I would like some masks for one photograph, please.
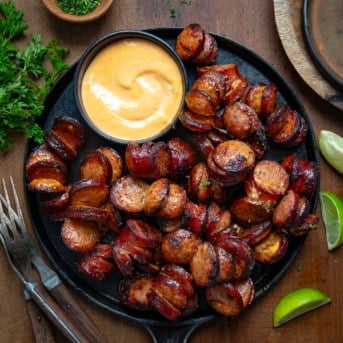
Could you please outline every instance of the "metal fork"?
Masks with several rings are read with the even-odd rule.
[[[4,248],[8,250],[7,255],[10,259],[10,264],[15,266],[24,284],[25,288],[32,298],[52,322],[73,342],[103,342],[105,341],[91,320],[83,311],[67,289],[61,282],[57,274],[47,267],[41,259],[30,235],[27,231],[12,177],[10,179],[16,210],[12,209],[10,200],[4,180],[3,181],[4,196],[0,194],[0,210],[1,222],[0,231],[3,238]],[[41,284],[34,282],[31,262],[35,265],[40,274],[44,285],[55,298],[62,308],[58,305]],[[7,210],[7,216],[4,212],[2,203]],[[86,323],[81,320],[84,319]]]

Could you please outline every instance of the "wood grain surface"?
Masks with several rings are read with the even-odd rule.
[[[37,33],[41,34],[45,42],[53,38],[59,39],[71,50],[67,60],[70,64],[75,62],[88,44],[100,36],[112,30],[123,29],[138,29],[158,27],[175,27],[184,26],[192,22],[198,22],[207,30],[224,35],[238,41],[259,54],[276,67],[294,88],[302,100],[309,115],[317,135],[323,127],[343,135],[343,113],[319,97],[299,76],[288,59],[280,42],[274,22],[273,2],[269,0],[218,0],[214,1],[202,0],[185,1],[167,0],[116,0],[106,15],[95,23],[79,25],[64,22],[50,14],[41,1],[14,0],[15,4],[24,11],[29,27],[27,34]],[[190,342],[204,343],[213,342],[271,342],[275,343],[288,342],[334,343],[343,341],[342,326],[343,292],[343,247],[333,252],[327,250],[323,226],[321,222],[318,229],[309,235],[304,247],[292,266],[285,275],[265,296],[234,320],[222,318],[201,327],[191,336]],[[9,342],[24,343],[34,341],[27,308],[22,295],[22,286],[8,265],[2,250],[0,248],[0,342]],[[278,329],[272,329],[272,312],[280,297],[298,288],[308,286],[317,288],[333,299],[333,303],[292,321]],[[84,309],[95,322],[109,342],[133,342],[142,343],[151,342],[149,335],[141,328],[106,312],[80,298],[75,294]],[[13,176],[23,204],[24,203],[22,170],[25,139],[18,135],[14,135],[15,144],[8,152],[0,154],[0,177]],[[330,168],[326,162],[321,160],[321,189],[336,192],[343,198],[343,177]],[[171,9],[175,9],[176,17],[171,18]],[[58,342],[64,342],[63,337],[59,336]]]
[[[276,26],[283,46],[288,57],[299,74],[305,81],[317,94],[331,103],[335,106],[343,110],[343,94],[330,84],[330,83],[321,73],[315,65],[307,49],[303,39],[302,24],[302,0],[274,0],[274,9]]]

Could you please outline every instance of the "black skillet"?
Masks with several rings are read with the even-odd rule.
[[[117,283],[120,277],[119,273],[115,273],[102,283],[90,279],[79,273],[75,267],[76,254],[66,248],[60,237],[60,223],[56,223],[49,220],[40,205],[40,196],[26,190],[25,193],[27,206],[35,233],[44,251],[54,268],[71,287],[91,302],[112,313],[142,326],[148,330],[154,342],[186,342],[193,331],[202,324],[218,317],[208,306],[200,293],[200,307],[195,313],[176,322],[169,322],[156,313],[134,311],[122,305],[117,293]],[[319,157],[314,133],[309,119],[300,100],[287,83],[273,67],[253,52],[241,45],[222,36],[214,35],[219,45],[219,53],[216,63],[220,64],[233,63],[237,64],[240,72],[245,75],[251,84],[259,82],[274,83],[278,86],[278,103],[286,103],[293,109],[298,111],[306,120],[309,126],[309,130],[305,143],[293,150],[283,150],[273,146],[267,154],[266,159],[280,160],[284,155],[295,152],[299,156],[315,162],[319,171]],[[46,100],[45,109],[41,122],[45,130],[49,130],[55,117],[61,115],[67,115],[82,120],[76,106],[73,90],[73,77],[76,69],[74,65],[64,74],[54,86]],[[304,244],[305,237],[291,238],[287,254],[279,263],[271,266],[264,266],[257,264],[252,275],[255,284],[256,294],[255,301],[264,294],[277,282],[290,266]],[[89,132],[87,137],[85,146],[81,149],[76,160],[69,164],[69,183],[73,182],[79,179],[78,171],[80,162],[88,151],[109,143]],[[180,33],[180,28],[160,28],[147,31],[161,38],[174,47],[176,37]],[[178,125],[166,135],[166,139],[176,135],[187,139],[190,133]],[[316,192],[311,202],[311,213],[316,211],[319,188],[317,184]],[[194,79],[194,67],[186,64],[190,85]],[[36,144],[29,140],[26,148],[25,161]],[[122,152],[124,147],[113,146]]]

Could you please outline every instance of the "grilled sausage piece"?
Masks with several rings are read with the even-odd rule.
[[[159,225],[159,228],[163,231],[161,232],[167,233],[172,232],[179,229],[183,229],[187,227],[187,220],[185,216],[181,216],[181,217],[174,219],[167,219],[157,218],[157,221]]]
[[[71,186],[70,191],[70,205],[84,205],[88,206],[99,207],[103,205],[107,202],[109,195],[109,190],[107,185],[102,182],[95,180],[81,180],[76,182]]]
[[[210,189],[211,182],[209,177],[209,173],[206,163],[202,162],[195,165],[192,169],[189,176],[188,183],[188,195],[193,196],[198,203],[207,203],[211,194],[211,187]]]
[[[60,211],[65,210],[68,206],[70,201],[69,188],[64,192],[56,196],[51,199],[45,200],[41,202],[41,205],[45,213],[50,214],[56,213]]]
[[[194,23],[189,25],[184,28],[178,36],[176,42],[176,50],[182,60],[186,61],[191,59],[197,56],[201,51],[203,49],[205,37],[205,33],[199,24]]]
[[[286,229],[288,233],[295,236],[299,236],[307,234],[310,231],[315,228],[317,223],[319,222],[319,218],[316,215],[310,214],[309,213],[303,222],[303,223],[297,226],[296,225]]]
[[[204,243],[199,244],[197,249],[190,262],[190,269],[196,285],[200,287],[207,287],[214,284],[218,278],[219,265],[215,249],[211,243],[207,242],[202,242]]]
[[[219,268],[217,279],[217,283],[220,283],[229,281],[233,278],[235,270],[234,271],[235,266],[233,256],[221,247],[215,246],[215,249],[217,257]]]
[[[106,210],[108,218],[105,222],[98,223],[99,228],[103,231],[108,231],[110,230],[119,233],[120,229],[120,228],[123,224],[123,222],[122,217],[120,213],[113,205],[109,200],[105,205],[102,206],[103,209]]]
[[[80,175],[81,179],[92,179],[109,184],[111,181],[113,173],[111,164],[108,158],[104,154],[97,150],[96,151],[92,151],[87,154],[81,163],[80,168]]]
[[[44,139],[46,143],[52,151],[58,155],[62,159],[68,161],[74,160],[75,159],[77,155],[77,151],[71,143],[62,136],[60,132],[52,131],[46,133]]]
[[[277,88],[274,84],[270,84],[266,85],[263,83],[259,83],[257,84],[248,86],[245,93],[244,102],[255,110],[257,114],[264,116],[268,116],[271,112],[272,113],[275,107],[277,98]]]
[[[172,304],[172,303],[152,289],[147,294],[147,296],[150,306],[166,318],[171,321],[176,321],[181,315],[181,311]]]
[[[161,179],[157,180],[151,184],[147,190],[144,205],[144,211],[146,215],[152,215],[160,209],[161,209],[167,198],[169,193],[169,181],[166,177]]]
[[[35,179],[30,182],[27,186],[30,191],[47,194],[54,194],[63,193],[66,191],[66,187],[58,181],[57,180],[48,178],[49,179],[42,178],[38,178],[40,179]]]
[[[241,141],[237,140],[229,140],[219,144],[215,149],[213,153],[213,159],[217,166],[223,170],[227,172],[228,176],[235,176],[239,175],[239,177],[236,181],[240,180],[240,182],[244,180],[254,167],[255,165],[255,155],[252,149],[245,143]]]
[[[237,237],[230,237],[223,241],[218,241],[217,245],[225,250],[233,256],[234,258],[235,269],[233,278],[236,280],[240,280],[250,276],[255,264],[255,258],[253,250],[241,239]]]
[[[68,248],[77,252],[90,252],[96,245],[99,241],[101,236],[99,231],[97,227],[94,223],[76,219],[68,219],[64,221],[61,230],[61,236],[63,241]]]
[[[66,211],[66,216],[67,218],[78,219],[87,221],[91,221],[99,223],[104,223],[109,220],[109,214],[107,210],[106,209],[89,206],[81,205],[75,205],[73,206],[69,206],[67,210]]]
[[[314,162],[304,160],[298,157],[294,153],[283,158],[281,162],[281,166],[286,170],[289,175],[290,179],[290,185],[289,187],[297,193],[303,195],[308,199],[311,199],[314,193],[315,189],[317,185],[318,171],[316,167]]]
[[[231,213],[227,210],[222,210],[219,206],[219,205],[214,202],[213,202],[208,206],[207,211],[207,216],[205,233],[207,238],[211,241],[215,235],[224,229],[230,226],[231,222]]]
[[[100,281],[102,281],[114,270],[114,266],[112,262],[107,260],[112,258],[112,249],[111,244],[99,244],[89,253],[87,253],[77,259],[77,266],[79,271],[87,275]]]
[[[171,153],[171,158],[170,175],[172,179],[178,179],[187,175],[190,170],[196,161],[195,151],[191,147],[188,143],[184,141],[177,137],[174,137],[167,143]]]
[[[170,263],[163,266],[160,271],[160,275],[165,276],[172,279],[176,281],[182,286],[186,293],[188,297],[190,297],[194,294],[195,290],[194,285],[192,274],[180,266],[175,264]]]
[[[216,113],[217,105],[217,104],[213,102],[213,101],[208,93],[202,90],[191,88],[191,90],[186,94],[185,101],[189,109],[194,113],[199,116],[214,117]]]
[[[252,182],[251,186],[256,188],[257,195],[250,195],[250,192],[246,191],[252,199],[261,198],[259,193],[265,194],[270,197],[274,197],[279,198],[284,195],[289,185],[289,177],[287,173],[280,164],[274,161],[268,160],[262,160],[256,164],[252,176]]]
[[[71,117],[64,116],[55,118],[50,134],[58,141],[57,145],[51,144],[50,148],[60,155],[61,158],[69,160],[75,158],[78,150],[84,143],[85,132],[84,128],[79,121]],[[49,139],[47,139],[47,143],[49,144]],[[59,151],[58,147],[62,148]],[[52,139],[51,143],[54,141]]]
[[[124,278],[120,280],[118,287],[118,292],[123,303],[131,308],[138,310],[146,310],[150,308],[149,301],[147,295],[150,292],[153,281],[153,278],[148,276],[137,276],[130,279]]]
[[[184,309],[187,305],[188,299],[188,295],[186,291],[176,280],[160,274],[153,280],[152,286],[152,290],[159,294],[163,298],[167,300],[178,309]]]
[[[253,224],[269,219],[273,214],[273,210],[272,206],[268,203],[263,201],[257,200],[253,200],[247,197],[239,197],[234,201],[230,207],[230,210],[236,220],[240,223],[244,225],[249,225]]]
[[[246,278],[248,279],[240,280],[234,280],[232,283],[234,287],[238,290],[242,297],[243,303],[243,308],[245,308],[249,305],[251,304],[254,299],[255,293],[255,289],[254,284],[251,278]]]
[[[233,103],[238,100],[243,98],[247,85],[247,81],[245,77],[239,73],[237,65],[233,64],[228,64],[224,65],[216,65],[208,66],[197,68],[196,72],[199,77],[211,70],[217,71],[223,75],[225,79],[226,92],[224,97],[227,104]]]
[[[212,243],[215,244],[218,242],[223,241],[234,236],[240,236],[241,231],[243,231],[242,227],[235,223],[232,224],[222,229],[212,232],[206,231],[206,239]]]
[[[299,205],[299,195],[294,192],[293,190],[289,190],[276,206],[273,214],[272,221],[275,226],[280,228],[283,227],[289,227],[294,225],[297,218],[298,209]]]
[[[256,260],[261,263],[266,264],[273,264],[277,262],[283,258],[287,251],[288,245],[288,240],[286,236],[278,233],[273,230],[269,235],[258,244],[254,246],[254,251]]]
[[[207,206],[202,204],[198,205],[188,200],[187,201],[185,207],[184,215],[187,225],[191,232],[198,236],[201,235],[202,232],[204,228],[207,215]]]
[[[154,248],[160,243],[161,243],[162,237],[161,233],[156,229],[141,220],[137,220],[131,219],[126,221],[126,223],[129,228],[134,235],[135,237],[135,244],[140,246]]]
[[[76,265],[77,263],[78,270],[84,274],[101,281],[105,280],[108,275],[114,270],[114,264],[100,257],[92,256],[83,256],[82,258],[78,259]]]
[[[249,229],[245,229],[240,236],[241,239],[251,246],[253,246],[257,244],[266,237],[270,233],[272,229],[272,225],[271,221],[265,221],[254,225],[250,228]]]
[[[196,132],[202,133],[207,132],[214,128],[214,119],[213,117],[197,115],[186,108],[179,116],[179,119],[182,125],[191,131]]]
[[[175,219],[181,217],[184,211],[185,206],[187,200],[186,193],[182,187],[174,183],[170,183],[169,190],[167,198],[160,209],[155,213],[155,216],[160,218],[167,219]]]
[[[55,153],[48,149],[47,145],[46,144],[42,144],[42,145],[35,147],[30,154],[27,160],[25,165],[25,169],[26,171],[32,167],[32,165],[36,164],[37,162],[48,161],[53,161],[61,165],[65,165],[65,164],[59,156]]]
[[[26,163],[25,167],[26,177],[28,181],[28,188],[32,191],[46,193],[61,193],[65,191],[65,184],[67,180],[67,167],[63,161],[54,153],[48,150],[47,146],[43,144],[32,151]]]
[[[278,106],[269,116],[266,122],[266,134],[276,143],[282,147],[289,148],[294,147],[300,144],[305,139],[307,131],[307,126],[306,121],[302,119],[301,115],[297,111],[291,110],[288,106],[284,105],[282,106]]]
[[[218,46],[216,41],[214,37],[208,33],[206,31],[204,34],[204,40],[202,48],[198,55],[191,59],[191,62],[195,63],[208,64],[215,62],[218,52]]]
[[[165,261],[171,263],[184,264],[188,263],[197,249],[199,244],[201,242],[197,236],[188,230],[178,229],[164,236],[161,247],[162,253]]]
[[[127,213],[136,214],[142,213],[144,209],[144,204],[147,190],[149,186],[147,183],[139,179],[136,179],[128,175],[120,178],[116,181],[111,190],[110,199],[113,205],[117,208]]]
[[[258,118],[256,113],[254,109],[243,103],[235,103],[227,106],[225,108],[223,116],[224,125],[228,133],[229,134],[238,139],[245,139],[255,133],[258,127],[262,125]]]
[[[190,136],[188,140],[191,146],[194,150],[196,154],[199,158],[201,160],[206,160],[209,154],[214,150],[214,146],[208,136],[203,134],[195,134]]]
[[[243,302],[241,294],[233,284],[228,282],[222,284],[211,286],[206,289],[206,298],[209,305],[216,311],[224,315],[231,317],[237,316],[241,312],[243,308]]]
[[[106,146],[105,147],[101,147],[96,150],[98,151],[107,157],[111,165],[112,169],[112,174],[110,182],[111,184],[115,182],[116,180],[122,176],[124,167],[122,158],[118,152],[114,149],[110,147]]]

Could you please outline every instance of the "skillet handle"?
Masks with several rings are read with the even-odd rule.
[[[172,327],[174,326],[168,327],[162,326],[144,325],[145,328],[149,333],[152,339],[153,343],[187,343],[190,336],[202,323],[197,323],[191,325]]]

